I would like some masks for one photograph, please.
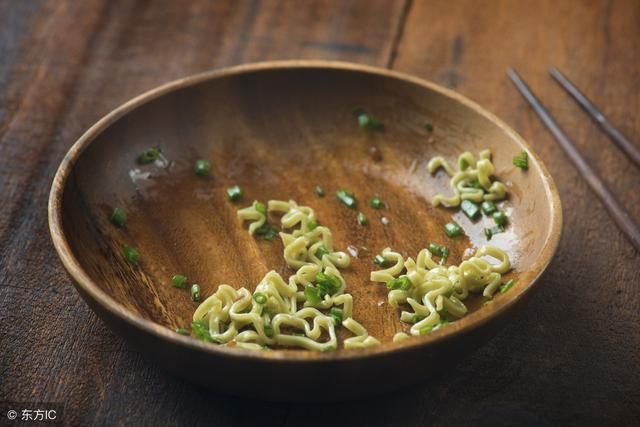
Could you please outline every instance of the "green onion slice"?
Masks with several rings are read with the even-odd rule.
[[[122,209],[117,207],[112,210],[112,213],[110,219],[113,224],[118,227],[121,228],[125,226],[127,221],[127,216],[126,212]]]
[[[187,277],[183,275],[174,275],[171,280],[173,288],[174,287],[183,289],[187,287],[186,283],[187,281]]]
[[[354,193],[352,191],[345,189],[341,189],[337,191],[336,192],[336,198],[342,203],[346,206],[352,209],[355,209],[356,205],[356,201]]]

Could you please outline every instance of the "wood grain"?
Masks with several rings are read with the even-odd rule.
[[[627,1],[489,1],[481,7],[471,1],[359,2],[315,1],[301,7],[291,2],[182,1],[160,5],[139,1],[0,1],[0,329],[0,399],[64,401],[67,424],[174,425],[249,424],[322,424],[315,405],[278,405],[250,402],[218,395],[176,379],[144,360],[96,318],[71,287],[49,243],[46,224],[46,197],[53,173],[70,144],[99,117],[132,96],[171,79],[216,67],[254,60],[298,57],[351,60],[395,68],[454,87],[498,114],[529,140],[553,173],[564,201],[566,228],[560,251],[541,287],[509,328],[490,342],[427,383],[390,395],[362,401],[327,406],[341,424],[389,425],[397,422],[399,412],[406,424],[460,425],[465,424],[639,424],[640,412],[638,361],[640,290],[640,260],[597,203],[585,185],[504,76],[506,65],[516,66],[637,219],[640,215],[640,193],[635,191],[640,175],[546,74],[548,66],[559,66],[633,142],[640,139],[638,3]]]

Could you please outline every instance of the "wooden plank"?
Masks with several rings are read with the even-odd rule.
[[[498,0],[481,4],[472,0],[454,1],[413,2],[393,67],[454,88],[495,112],[525,137],[547,165],[555,179],[563,200],[565,231],[558,253],[535,296],[524,306],[518,320],[466,362],[450,369],[450,374],[413,393],[435,424],[489,421],[543,423],[617,422],[630,423],[640,421],[640,372],[623,368],[637,364],[640,335],[637,325],[640,320],[640,257],[607,215],[569,161],[505,76],[506,67],[513,66],[519,71],[636,219],[640,222],[640,173],[547,74],[548,68],[556,65],[599,105],[633,142],[640,140],[640,98],[637,93],[640,81],[639,3],[623,1],[548,1],[526,2]]]
[[[350,60],[383,66],[388,62],[405,1],[309,1],[302,8],[298,2],[218,1],[194,0],[159,4],[141,1],[60,0],[19,7],[6,16],[22,19],[22,24],[2,28],[2,51],[14,53],[0,58],[0,70],[6,72],[0,91],[0,172],[0,322],[3,326],[0,336],[0,400],[45,401],[65,403],[65,424],[213,424],[283,422],[288,412],[287,406],[252,403],[248,412],[246,402],[224,396],[217,396],[165,374],[141,358],[101,324],[74,292],[50,245],[46,221],[46,203],[51,179],[65,151],[80,134],[105,113],[133,96],[178,77],[242,62],[282,58],[318,58]],[[0,11],[10,8],[2,3]]]

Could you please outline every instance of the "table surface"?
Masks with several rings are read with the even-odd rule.
[[[640,424],[640,256],[616,227],[590,189],[504,75],[507,66],[515,66],[574,139],[585,156],[636,219],[640,222],[640,173],[551,79],[546,70],[556,65],[593,99],[632,142],[640,140],[640,2],[632,1],[416,0],[215,1],[197,0],[166,2],[114,0],[3,1],[0,9],[0,400],[57,402],[63,404],[67,424],[173,425],[281,424],[285,425],[366,424],[569,424]],[[420,385],[366,400],[325,405],[320,418],[317,405],[252,402],[213,393],[163,372],[106,328],[77,295],[55,254],[48,233],[46,206],[52,177],[65,152],[87,127],[129,98],[174,79],[207,70],[246,62],[292,58],[334,59],[370,64],[409,73],[453,88],[496,113],[528,140],[554,176],[564,205],[564,231],[558,252],[534,294],[497,336],[477,350],[448,365],[441,374]]]

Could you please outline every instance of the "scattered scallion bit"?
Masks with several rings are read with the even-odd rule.
[[[384,203],[382,201],[378,196],[373,196],[369,201],[369,206],[374,209],[380,209],[384,207]]]
[[[367,216],[362,212],[359,212],[357,216],[357,222],[361,225],[367,225],[369,221],[368,220]]]
[[[278,228],[272,225],[265,223],[260,227],[255,230],[255,234],[258,235],[262,236],[265,240],[271,240],[276,236],[277,236],[279,231]]]
[[[176,328],[175,332],[182,335],[190,335],[190,331],[188,329],[184,328]]]
[[[315,187],[315,192],[318,197],[324,197],[325,195],[325,193],[322,187],[318,185],[318,186]]]
[[[387,283],[387,288],[393,290],[405,290],[403,291],[409,290],[412,286],[412,284],[410,280],[407,276],[400,276],[399,278],[393,279],[388,282]]]
[[[441,318],[440,322],[438,324],[434,325],[429,325],[422,327],[419,331],[421,335],[427,334],[431,332],[433,332],[449,324],[449,322],[447,319]]]
[[[153,162],[157,159],[158,159],[160,152],[160,150],[156,148],[149,148],[142,152],[137,159],[139,164],[148,164]]]
[[[434,243],[430,243],[428,247],[429,252],[433,253],[432,254],[441,258],[441,265],[445,262],[448,257],[449,253],[449,249],[447,247]]]
[[[504,232],[504,227],[500,225],[497,225],[491,228],[484,228],[484,233],[487,240],[491,240],[492,237],[496,234],[498,234]]]
[[[320,296],[324,298],[324,295],[332,295],[336,293],[340,289],[341,285],[340,279],[336,275],[330,274],[326,274],[319,271],[316,276],[317,287],[320,291]]]
[[[128,262],[132,264],[137,264],[139,260],[140,255],[137,249],[128,245],[124,245],[123,250],[122,249],[123,255]]]
[[[330,311],[330,316],[334,319],[336,326],[340,326],[342,323],[344,314],[343,310],[337,307],[332,307]]]
[[[208,176],[210,171],[210,164],[208,161],[204,160],[197,160],[194,165],[193,169],[195,174],[199,176]]]
[[[425,121],[424,128],[429,132],[433,132],[434,126],[433,128],[433,124],[427,121],[426,123]]]
[[[220,344],[220,342],[212,337],[209,330],[209,326],[207,321],[203,320],[196,320],[191,323],[191,328],[193,333],[199,340],[207,342]]]
[[[242,192],[241,188],[237,185],[233,185],[235,186],[228,187],[226,191],[229,199],[232,201],[238,201],[242,199]]]
[[[470,166],[468,162],[465,158],[462,158],[460,161],[460,170],[463,171],[467,169]]]
[[[352,209],[355,209],[356,205],[356,201],[354,193],[352,191],[345,189],[341,189],[337,191],[336,192],[336,198],[342,203],[346,206]]]
[[[201,299],[201,290],[199,285],[197,284],[192,284],[191,289],[191,297],[192,301],[197,302],[199,302]]]
[[[433,329],[433,325],[425,325],[419,329],[419,333],[420,335],[424,335],[430,333]]]
[[[508,291],[515,283],[515,282],[512,278],[505,283],[499,286],[499,289],[500,293],[504,293]]]
[[[171,282],[173,287],[183,289],[187,287],[187,277],[183,275],[173,275]]]
[[[322,301],[320,289],[310,285],[309,285],[304,288],[304,293],[306,300],[310,302],[312,304],[317,304],[321,302]]]
[[[273,326],[270,324],[265,324],[264,327],[264,332],[266,336],[270,338],[273,337],[274,333]]]
[[[480,218],[481,215],[480,208],[477,204],[472,201],[464,199],[460,204],[460,208],[466,216],[472,220],[476,220]]]
[[[324,255],[328,255],[330,253],[326,247],[324,246],[319,246],[314,255],[319,259],[322,260],[322,259]]]
[[[494,221],[497,225],[502,226],[506,225],[507,221],[507,217],[505,213],[501,211],[495,211],[492,216],[494,220]]]
[[[267,301],[267,297],[264,293],[260,292],[256,292],[255,294],[254,292],[253,298],[255,302],[261,305],[265,304]]]
[[[112,210],[111,218],[110,216],[110,221],[116,226],[120,228],[124,227],[125,226],[127,221],[127,217],[126,212],[122,209],[117,207]]]
[[[497,211],[497,208],[493,202],[486,200],[488,201],[483,201],[481,205],[482,212],[486,215],[490,215]]]
[[[424,317],[417,314],[414,314],[411,319],[411,323],[415,324],[424,319]]]
[[[444,227],[444,230],[446,235],[451,238],[460,236],[464,233],[463,232],[462,228],[458,224],[454,222],[449,222],[451,223],[447,223]]]
[[[257,201],[255,201],[254,204],[254,208],[260,213],[266,216],[267,214],[267,208],[265,204],[261,202]]]
[[[521,169],[526,170],[528,169],[528,154],[526,151],[522,151],[518,156],[513,157],[513,165]]]
[[[358,123],[361,128],[372,130],[380,130],[384,127],[381,121],[373,116],[367,113],[361,108],[357,108],[353,110],[354,115],[357,117]]]
[[[379,254],[375,256],[373,260],[374,264],[376,264],[380,266],[382,266],[386,261],[383,255]]]
[[[309,220],[307,223],[307,228],[311,231],[317,228],[318,226],[318,224],[316,220]]]
[[[476,179],[466,182],[464,186],[468,188],[478,189],[482,189],[482,187],[478,180]]]

